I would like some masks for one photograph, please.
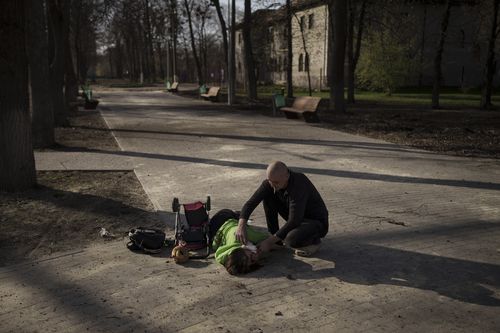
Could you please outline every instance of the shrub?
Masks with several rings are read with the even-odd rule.
[[[390,95],[398,88],[404,85],[415,71],[417,63],[413,49],[413,40],[402,42],[390,32],[375,32],[366,38],[365,38],[356,73],[358,84],[359,87],[374,91],[383,91]]]

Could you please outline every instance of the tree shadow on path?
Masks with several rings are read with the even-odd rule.
[[[414,288],[424,290],[432,291],[444,296],[467,303],[490,306],[500,306],[500,300],[493,290],[500,289],[500,266],[492,264],[421,253],[364,243],[355,237],[336,240],[334,238],[325,240],[323,247],[314,258],[302,258],[294,256],[292,252],[284,250],[274,253],[265,261],[266,267],[251,274],[252,277],[265,278],[286,277],[292,280],[315,280],[333,277],[349,283],[361,285],[389,285]],[[500,229],[500,225],[495,225],[495,229]],[[438,234],[444,230],[437,230]]]

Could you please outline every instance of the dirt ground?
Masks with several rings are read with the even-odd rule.
[[[138,225],[162,227],[161,222],[153,212],[153,208],[133,172],[105,172],[60,171],[56,172],[38,172],[38,187],[22,193],[0,193],[0,267],[27,258],[34,258],[60,251],[78,248],[105,241],[98,233],[103,226],[120,239],[131,228]],[[381,139],[396,143],[447,154],[476,157],[500,158],[500,111],[459,110],[431,110],[424,108],[365,104],[359,103],[343,115],[331,114],[322,110],[320,126]],[[70,126],[56,129],[56,145],[48,150],[64,150],[74,148],[91,148],[109,150],[119,150],[116,143],[99,113],[95,111],[80,111],[69,118]],[[269,101],[261,100],[249,109],[248,104],[240,104],[242,110],[270,115]]]
[[[500,111],[487,111],[460,109],[431,110],[424,108],[397,106],[358,104],[344,114],[334,115],[323,112],[321,116],[323,126],[346,132],[384,140],[395,143],[451,155],[475,157],[500,158]]]
[[[142,225],[163,228],[162,224],[153,211],[153,207],[133,172],[54,171],[54,172],[37,172],[38,186],[26,192],[14,193],[0,192],[0,267],[27,258],[35,258],[56,252],[80,248],[109,240],[98,235],[101,228],[105,228],[116,236],[116,240],[123,241],[123,237],[131,227]],[[69,147],[109,149],[118,149],[115,141],[110,132],[86,128],[107,128],[99,113],[90,111],[81,111],[70,118],[70,127],[56,129],[56,145],[53,150]]]

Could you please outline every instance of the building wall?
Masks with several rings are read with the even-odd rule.
[[[327,6],[324,5],[302,11],[296,13],[292,19],[292,42],[293,58],[292,71],[293,83],[295,86],[308,87],[308,75],[305,67],[306,59],[306,55],[308,55],[309,61],[309,70],[311,81],[311,87],[318,90],[325,87],[327,69],[328,25],[328,13]],[[303,37],[301,31],[300,24],[303,20]],[[308,23],[311,17],[313,22],[311,27]],[[303,66],[300,69],[300,62],[301,58]]]
[[[443,86],[476,87],[481,84],[483,67],[486,54],[489,18],[487,10],[475,4],[452,7],[442,62]],[[307,72],[305,68],[305,54],[309,54],[309,64],[312,90],[326,89],[328,42],[328,10],[326,5],[319,5],[315,7],[296,12],[292,20],[292,39],[293,61],[292,65],[293,85],[308,88]],[[433,85],[433,60],[440,33],[441,21],[444,9],[444,4],[425,4],[412,2],[391,6],[397,19],[391,23],[396,32],[414,40],[417,59],[422,52],[422,62],[410,76],[407,86]],[[254,45],[260,45],[260,49],[253,53],[258,65],[257,73],[260,83],[284,84],[286,80],[286,25],[284,20],[275,21],[271,19],[254,22],[252,32]],[[244,83],[243,43],[240,29],[237,33],[236,47],[237,59],[237,82]],[[302,17],[304,22],[305,49],[299,23]],[[500,85],[499,75],[495,75],[494,84]],[[313,26],[309,27],[309,15],[313,15]],[[299,69],[299,60],[302,53],[303,69]],[[377,28],[367,24],[366,30]],[[388,14],[379,8],[377,13]],[[370,52],[365,47],[360,52]],[[375,6],[382,3],[371,3]]]

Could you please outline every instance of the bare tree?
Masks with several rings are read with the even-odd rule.
[[[492,9],[491,14],[491,27],[490,34],[488,42],[488,50],[487,57],[484,70],[483,83],[481,98],[480,109],[488,109],[492,107],[491,99],[493,78],[496,70],[495,47],[498,34],[498,13],[500,0],[491,0],[491,5]]]
[[[236,34],[236,0],[231,0],[231,12],[230,17],[231,15],[230,30],[230,41],[229,50],[230,54],[228,59],[229,63],[228,70],[228,92],[229,96],[228,101],[231,106],[235,101],[236,71],[235,56],[236,50],[236,42],[235,38]]]
[[[287,82],[287,94],[288,98],[293,98],[293,84],[292,67],[293,63],[292,34],[292,15],[291,0],[286,0],[286,9],[287,13],[286,20],[286,28],[287,52],[286,74]]]
[[[55,125],[66,125],[67,119],[65,100],[63,91],[64,87],[65,59],[65,25],[69,24],[67,22],[69,7],[61,1],[55,0],[47,0],[47,7],[49,22],[48,28],[49,36],[49,52],[50,84],[52,99],[54,110]]]
[[[253,100],[257,99],[257,89],[255,69],[255,65],[253,57],[252,49],[251,32],[251,26],[252,22],[251,17],[252,14],[251,9],[251,0],[245,0],[244,5],[245,9],[244,10],[243,35],[244,51],[244,56],[246,73],[247,89],[247,94],[249,99]]]
[[[36,177],[32,142],[29,100],[28,56],[26,48],[26,5],[29,1],[1,1],[0,8],[0,46],[0,93],[0,191],[16,191],[28,189],[36,183]]]
[[[54,119],[52,101],[49,86],[47,83],[49,77],[48,56],[48,42],[46,12],[46,2],[37,0],[28,0],[28,28],[27,43],[29,56],[30,74],[30,83],[32,118],[33,147],[38,148],[48,147],[54,144]]]
[[[444,45],[446,38],[452,4],[452,0],[447,0],[441,23],[441,32],[434,59],[434,78],[432,96],[432,109],[439,109],[440,107],[439,99],[440,95],[440,89],[442,78],[442,56],[444,49]]]
[[[153,37],[151,20],[150,16],[150,4],[149,0],[144,0],[144,29],[147,53],[145,58],[147,59],[148,68],[147,73],[148,71],[148,78],[150,82],[154,82],[156,79],[156,68],[154,58],[154,54]]]
[[[301,37],[303,48],[305,55],[305,69],[307,74],[308,84],[308,90],[309,96],[312,96],[311,78],[310,73],[309,55],[307,46],[306,42],[306,38],[304,29],[304,25],[302,21],[298,18],[298,16],[294,12],[294,16],[299,26],[299,29]]]
[[[171,56],[172,76],[174,82],[178,80],[177,74],[178,76],[177,69],[177,50],[178,40],[179,22],[177,4],[177,0],[170,0],[169,13],[170,11],[170,27],[169,32],[170,30],[171,50]]]
[[[193,7],[193,2],[189,0],[184,0],[185,12],[186,15],[188,19],[188,25],[190,34],[192,51],[196,66],[198,77],[198,82],[200,85],[204,83],[204,80],[200,62],[197,51],[194,33],[193,26],[191,11]]]
[[[74,68],[73,57],[71,45],[70,30],[70,26],[69,22],[74,20],[74,10],[70,8],[72,8],[73,1],[70,0],[66,2],[65,6],[70,6],[66,12],[69,15],[64,19],[68,21],[64,26],[63,36],[65,64],[64,89],[65,105],[65,109],[69,111],[72,109],[71,105],[74,105],[77,99],[78,95],[78,82],[77,75]]]
[[[357,0],[349,0],[348,9],[349,14],[348,19],[348,30],[347,47],[348,69],[347,82],[348,92],[347,103],[355,103],[355,73],[361,50],[361,43],[363,34],[367,0],[355,1]],[[359,10],[358,9],[358,2],[360,2],[359,6]],[[359,16],[357,16],[358,12],[359,12]]]
[[[345,50],[347,33],[347,0],[336,0],[329,5],[330,11],[329,20],[334,32],[333,41],[333,50],[330,54],[332,65],[331,69],[333,72],[331,76],[333,80],[330,84],[330,109],[339,113],[345,112],[344,79]]]
[[[220,25],[221,27],[223,46],[225,58],[226,68],[228,65],[228,40],[226,23],[223,16],[222,11],[219,0],[211,0],[212,3],[215,7]]]
[[[194,8],[195,20],[198,39],[198,47],[202,70],[206,82],[209,78],[208,67],[208,60],[209,36],[207,33],[207,25],[212,17],[211,16],[211,2],[207,0],[198,0],[196,5]]]
[[[419,58],[419,64],[418,62],[419,69],[419,73],[418,86],[421,87],[423,83],[423,78],[424,58],[424,54],[426,38],[426,34],[427,16],[428,13],[427,9],[427,5],[425,2],[423,5],[424,7],[423,9],[422,26],[420,43]]]

